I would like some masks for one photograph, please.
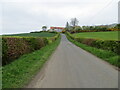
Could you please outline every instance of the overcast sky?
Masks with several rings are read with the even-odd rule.
[[[79,24],[80,26],[87,25],[93,25],[108,24],[117,23],[118,21],[118,1],[120,0],[2,0],[0,6],[0,24],[2,24],[2,28],[0,28],[1,29],[3,34],[18,33],[24,33],[34,31],[39,31],[43,25],[45,25],[49,28],[51,26],[60,26],[64,27],[65,26],[67,21],[70,22],[70,19],[75,17],[79,20]],[[1,35],[1,31],[0,33]]]

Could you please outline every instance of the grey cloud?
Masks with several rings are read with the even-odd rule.
[[[3,18],[2,16],[3,22],[3,32],[1,33],[14,33],[25,32],[29,32],[35,30],[41,30],[42,25],[47,25],[48,27],[53,26],[64,26],[68,20],[69,22],[70,20],[70,18],[74,18],[71,16],[76,16],[79,20],[79,25],[84,25],[103,24],[108,24],[112,23],[117,22],[117,8],[116,3],[117,5],[117,0],[108,8],[107,7],[102,11],[96,15],[97,11],[98,13],[100,9],[103,8],[102,5],[105,6],[107,1],[112,1],[110,0],[70,0],[70,2],[62,0],[59,1],[53,0],[51,2],[43,1],[45,2],[33,3],[12,3],[5,3],[2,5],[3,11]],[[38,11],[31,10],[35,8],[35,7],[38,8]],[[87,15],[84,15],[85,11],[83,10],[87,10],[86,12],[88,12]],[[89,11],[89,8],[93,7],[92,11]],[[100,5],[99,7],[95,7],[98,5]],[[84,8],[88,8],[88,11],[87,9]],[[77,10],[74,9],[78,8],[77,9]],[[71,14],[75,13],[74,14],[74,15]],[[94,3],[92,2],[94,1]],[[81,11],[81,15],[80,13]]]

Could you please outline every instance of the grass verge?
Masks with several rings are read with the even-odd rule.
[[[16,60],[10,64],[6,65],[7,66],[2,67],[2,73],[3,71],[2,78],[2,88],[21,88],[25,86],[23,85],[26,85],[31,79],[41,68],[46,61],[55,49],[56,49],[60,42],[60,36],[56,41],[42,48],[41,49],[36,51],[32,53],[21,56],[18,60]]]
[[[120,68],[120,61],[119,63],[120,59],[120,56],[113,52],[108,51],[96,48],[92,47],[89,46],[78,42],[72,39],[67,35],[66,35],[69,41],[70,41],[79,47],[89,52],[102,59],[110,63],[111,64],[116,66]]]

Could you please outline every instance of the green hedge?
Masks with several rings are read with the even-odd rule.
[[[120,54],[120,47],[119,49],[120,45],[120,41],[110,40],[101,40],[93,39],[79,38],[73,37],[69,32],[65,33],[72,39],[81,43],[85,44],[89,46],[96,47],[96,48],[110,51],[114,52],[118,54]]]
[[[52,42],[54,42],[58,36],[58,34],[55,36],[50,38],[34,37],[18,37],[12,36],[2,37],[2,65],[4,65],[8,64],[21,56],[21,55],[32,52],[36,50],[38,50]]]
[[[8,88],[8,89],[11,88],[10,90],[14,90],[13,88],[15,88],[15,90],[17,89],[18,88],[25,88],[32,79],[41,69],[45,63],[50,57],[59,44],[61,39],[60,35],[55,42],[54,40],[54,42],[47,45],[39,50],[37,50],[28,54],[25,54],[21,56],[13,62],[12,62],[9,64],[2,67],[2,86],[3,90]]]

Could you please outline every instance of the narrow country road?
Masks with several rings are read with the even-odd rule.
[[[56,50],[48,61],[44,66],[43,68],[29,84],[27,87],[28,88],[118,88],[118,71],[110,65],[104,61],[91,54],[76,46],[67,40],[66,36],[64,35],[62,35],[61,42],[57,49]]]

